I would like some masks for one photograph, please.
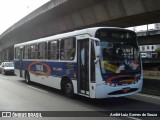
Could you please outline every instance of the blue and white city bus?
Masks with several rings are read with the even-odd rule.
[[[14,46],[15,54],[15,74],[19,76],[25,78],[26,83],[34,82],[38,83],[58,89],[62,90],[69,98],[76,94],[84,96],[91,98],[97,98],[120,97],[134,94],[140,92],[142,89],[142,68],[140,54],[138,47],[136,38],[136,34],[132,31],[124,29],[119,28],[105,27],[97,27],[93,28],[90,28],[52,36],[48,37],[17,44]]]

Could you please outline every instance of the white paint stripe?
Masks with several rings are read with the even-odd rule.
[[[151,95],[149,95],[138,93],[139,94],[134,94],[138,96],[153,98],[156,99],[160,99],[160,97]]]
[[[36,88],[28,85],[28,87],[36,90],[41,91],[47,93],[47,91],[39,89],[40,88]]]
[[[0,79],[9,80],[7,78],[0,76]]]
[[[143,120],[138,118],[133,117],[126,117],[134,120]]]

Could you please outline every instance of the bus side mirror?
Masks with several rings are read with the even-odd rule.
[[[100,59],[100,56],[97,56],[95,60],[94,61],[95,65]]]
[[[99,41],[96,41],[96,48],[95,49],[96,53],[95,51],[96,57],[96,59],[94,61],[95,65],[100,59],[101,53],[100,48],[99,44],[100,45]]]

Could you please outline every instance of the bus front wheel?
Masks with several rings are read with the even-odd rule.
[[[64,85],[64,92],[67,97],[72,98],[74,97],[73,86],[72,82],[69,80],[67,80]]]

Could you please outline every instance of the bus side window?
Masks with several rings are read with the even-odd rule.
[[[38,44],[33,44],[31,45],[30,46],[30,51],[31,49],[30,53],[31,51],[31,57],[30,55],[31,59],[37,59],[38,55]]]
[[[45,56],[46,48],[46,42],[41,42],[43,43],[39,43],[38,46],[38,59],[45,59],[46,54]]]
[[[30,45],[27,45],[28,51],[28,59],[31,59],[31,50]]]
[[[60,53],[61,57],[60,55],[61,60],[73,60],[75,58],[75,54],[76,50],[75,45],[76,41],[75,43],[75,38],[67,38],[62,40],[61,41],[61,45],[60,49],[61,47]]]
[[[48,59],[48,42],[45,42],[45,59]]]
[[[48,44],[48,59],[57,60],[59,59],[59,41],[57,40],[53,40],[55,41],[50,41]]]
[[[28,59],[29,57],[29,52],[28,45],[27,45],[23,47],[23,59]]]
[[[20,48],[18,47],[16,48],[15,49],[15,59],[20,59]]]

